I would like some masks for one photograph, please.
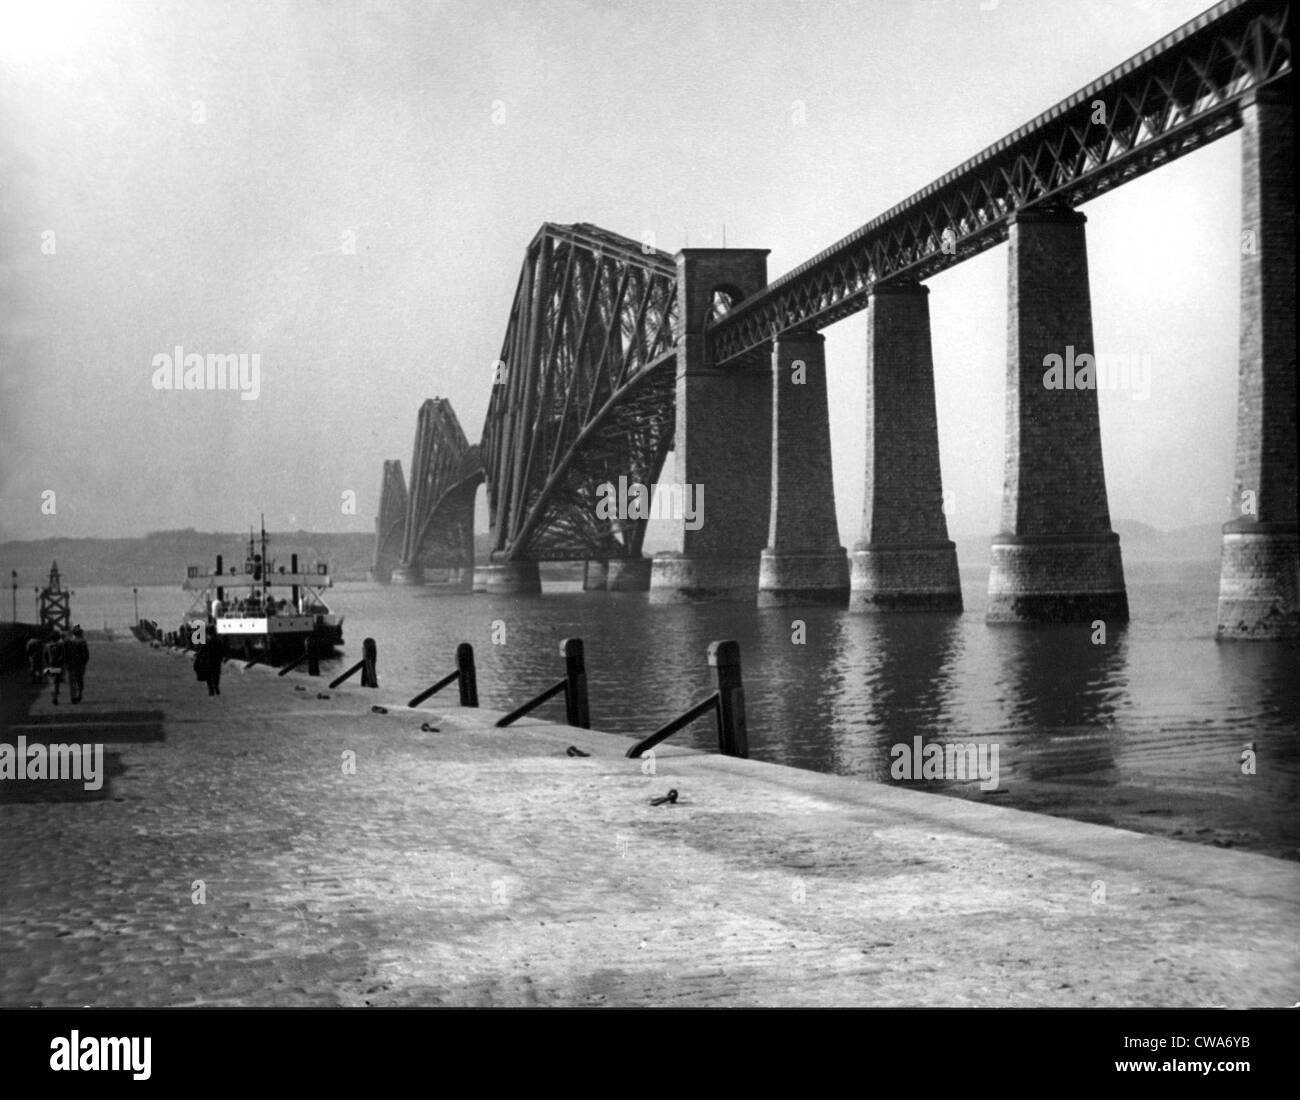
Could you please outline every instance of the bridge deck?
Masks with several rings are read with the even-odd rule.
[[[715,362],[740,360],[778,334],[802,327],[821,329],[866,307],[867,297],[875,284],[896,278],[925,279],[1006,239],[1008,218],[1020,210],[1047,203],[1075,206],[1239,128],[1239,102],[1267,85],[1285,86],[1291,70],[1290,5],[1276,0],[1224,0],[1045,111],[779,278],[711,324],[707,333]]]
[[[796,770],[666,748],[652,778],[622,755],[629,742],[612,735],[529,722],[507,732],[488,728],[494,712],[400,708],[401,690],[346,688],[316,699],[323,681],[228,668],[220,699],[209,699],[185,660],[129,642],[93,644],[85,701],[76,709],[41,699],[7,736],[35,736],[50,720],[78,719],[59,739],[103,740],[124,766],[104,800],[2,804],[0,1003],[57,1005],[330,1004],[1290,1005],[1300,984],[1294,946],[1300,865]],[[162,740],[136,741],[143,710],[159,711]],[[671,787],[681,792],[676,806],[648,805]],[[356,753],[356,775],[342,774],[343,753]],[[196,879],[205,881],[206,904],[191,903]],[[593,755],[568,758],[569,743]]]

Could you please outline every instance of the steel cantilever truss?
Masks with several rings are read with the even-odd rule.
[[[639,556],[646,522],[597,518],[598,486],[623,478],[649,486],[657,480],[674,435],[676,270],[671,256],[590,225],[563,226],[544,224],[528,247],[502,348],[481,446],[488,490],[494,560],[566,560]]]
[[[478,446],[470,446],[449,401],[434,397],[420,406],[413,453],[410,490],[405,517],[401,559],[402,566],[440,567],[473,567],[473,520],[475,493],[484,476]]]
[[[751,354],[777,334],[799,327],[820,328],[864,308],[873,285],[892,279],[922,279],[1007,239],[1009,215],[1029,207],[1055,205],[1072,207],[1239,128],[1241,101],[1267,84],[1285,84],[1291,71],[1290,4],[1281,0],[1225,0],[777,280],[709,326],[708,337],[713,361],[720,364]]]
[[[400,460],[385,460],[379,508],[376,520],[376,541],[372,569],[377,576],[386,576],[401,559],[408,507],[408,494]]]

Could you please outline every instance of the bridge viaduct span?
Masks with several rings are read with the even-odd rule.
[[[477,478],[486,481],[492,533],[491,561],[476,572],[476,587],[499,592],[540,592],[539,561],[586,559],[589,586],[649,590],[651,602],[756,599],[764,605],[832,603],[863,611],[962,610],[957,564],[943,509],[926,278],[997,244],[1008,242],[1006,450],[1001,529],[994,537],[988,617],[991,621],[1122,621],[1129,617],[1120,546],[1109,519],[1096,388],[1049,388],[1044,379],[1051,358],[1094,354],[1084,202],[1236,130],[1242,130],[1241,316],[1234,514],[1224,528],[1217,632],[1221,638],[1300,636],[1296,461],[1295,271],[1290,6],[1289,0],[1224,0],[770,284],[764,249],[688,249],[671,256],[589,225],[544,225],[528,248],[503,342],[481,444],[470,449],[447,405],[439,430],[417,438],[416,451],[441,445],[447,457],[419,500],[409,495],[397,578],[419,580],[418,560],[443,524],[472,511]],[[863,309],[867,311],[867,449],[862,533],[849,554],[841,545],[834,505],[822,328]],[[603,508],[609,484],[652,485],[672,449],[681,499],[703,494],[702,523],[678,518],[675,550],[644,559],[645,510]],[[401,468],[387,462],[377,535],[376,576],[399,509]],[[463,571],[473,564],[462,518],[442,548]]]

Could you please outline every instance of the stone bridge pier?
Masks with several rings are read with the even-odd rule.
[[[761,553],[758,586],[758,606],[847,603],[849,588],[848,560],[839,540],[834,494],[824,346],[824,338],[819,332],[788,331],[773,342],[772,367],[771,477],[768,543]]]
[[[991,622],[1127,622],[1128,608],[1118,536],[1111,530],[1102,456],[1085,234],[1085,216],[1069,209],[1019,211],[1010,218],[1006,408],[1006,452],[1001,531],[993,538],[987,619]]]
[[[1293,180],[1292,102],[1287,88],[1259,92],[1242,109],[1242,217],[1238,404],[1233,517],[1223,528],[1217,635],[1219,639],[1300,638],[1300,542],[1297,535],[1295,210]]]
[[[851,610],[866,612],[913,611],[960,612],[963,608],[955,546],[948,537],[941,485],[936,405],[927,288],[913,281],[879,285],[870,296],[868,307],[866,463],[862,535],[852,554]]]

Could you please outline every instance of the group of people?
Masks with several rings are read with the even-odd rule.
[[[52,684],[52,703],[57,706],[64,675],[68,676],[70,701],[74,704],[80,702],[83,694],[85,670],[89,660],[89,648],[80,625],[75,625],[66,641],[60,629],[54,628],[45,642],[36,634],[28,639],[26,649],[32,683],[40,685],[47,680]]]

